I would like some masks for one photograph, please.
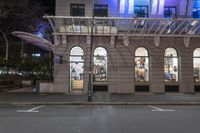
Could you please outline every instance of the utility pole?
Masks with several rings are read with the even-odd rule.
[[[92,0],[92,18],[91,31],[90,40],[91,38],[90,43],[90,57],[89,61],[90,59],[89,74],[88,89],[88,102],[92,102],[92,87],[93,89],[92,82],[92,77],[93,71],[92,73],[93,59],[93,39],[94,35],[93,34],[94,20],[94,0]]]

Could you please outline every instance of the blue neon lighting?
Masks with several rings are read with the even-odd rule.
[[[125,13],[125,10],[126,6],[125,8],[126,2],[126,0],[120,0],[120,13]]]
[[[152,6],[152,12],[150,12],[154,15],[157,14],[158,8],[158,0],[153,0],[152,3],[153,1]]]
[[[164,11],[165,0],[160,0],[158,13],[159,15],[163,15]]]
[[[200,0],[195,0],[194,3],[193,7],[196,8],[200,8]]]
[[[134,11],[134,2],[136,1],[132,0],[129,0],[129,3],[128,6],[129,4],[128,13],[133,13]]]

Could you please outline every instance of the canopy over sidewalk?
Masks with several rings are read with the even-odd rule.
[[[55,31],[54,32],[55,35],[90,35],[91,33],[92,21],[94,24],[94,31],[93,29],[94,35],[100,36],[98,35],[108,36],[112,35],[113,36],[142,36],[163,37],[200,37],[200,19],[186,18],[174,18],[170,19],[160,18],[135,18],[113,17],[94,17],[94,19],[91,17],[82,17],[62,16],[44,16],[44,19],[45,18],[53,22],[54,22]]]

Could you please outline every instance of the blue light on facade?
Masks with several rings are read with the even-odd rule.
[[[193,10],[193,14],[192,12],[193,18],[200,18],[200,0],[196,0],[194,1]]]
[[[126,14],[124,13],[129,14],[133,14],[135,10],[135,5],[149,6],[149,0],[142,0],[144,1],[140,0],[120,0],[119,3],[119,7],[120,9],[119,10],[121,14]]]
[[[157,14],[158,9],[157,11],[158,7],[157,8],[158,3],[158,0],[153,0],[152,3],[153,1],[152,5],[152,9],[151,13],[153,14]]]
[[[200,8],[200,0],[195,0],[194,2],[194,6],[192,7],[196,8]]]
[[[125,13],[126,5],[125,7],[126,3],[126,0],[120,0],[120,7],[119,5],[120,10],[119,8],[120,13]]]
[[[128,6],[129,4],[128,13],[130,14],[134,12],[134,6],[135,0],[129,0]]]
[[[40,37],[45,38],[46,34],[45,36],[45,32],[49,27],[48,23],[44,21],[42,21],[37,27],[37,28],[34,33],[36,35]]]

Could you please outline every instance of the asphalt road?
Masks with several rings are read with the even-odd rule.
[[[0,106],[0,133],[200,133],[200,106],[96,106],[92,105],[88,106],[63,106],[65,105],[53,106],[48,105],[46,106]]]

